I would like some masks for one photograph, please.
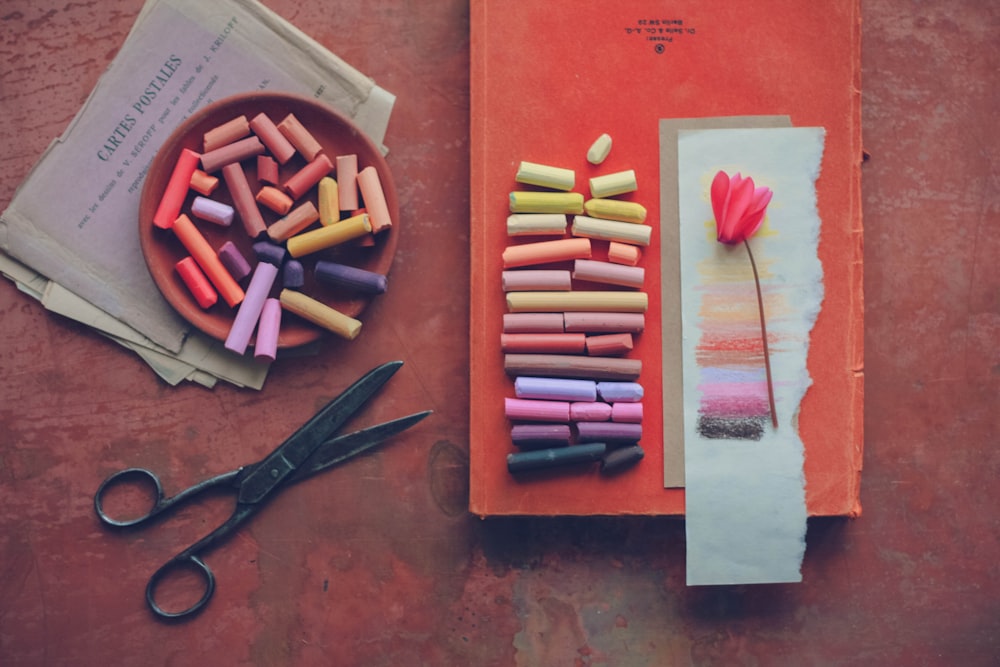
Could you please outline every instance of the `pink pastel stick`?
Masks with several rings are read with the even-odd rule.
[[[541,353],[564,354],[583,354],[586,346],[585,334],[548,333],[529,333],[519,334],[501,333],[501,351],[512,353]]]
[[[269,295],[272,286],[279,271],[278,267],[265,262],[259,262],[256,267],[248,285],[244,299],[237,311],[229,333],[224,344],[225,348],[242,355],[246,350],[247,346],[260,317],[265,302]]]
[[[309,163],[289,178],[284,185],[285,190],[293,200],[298,200],[332,170],[333,164],[325,154],[320,153]]]
[[[359,208],[358,186],[357,181],[358,170],[356,154],[336,156],[336,178],[338,186],[339,202],[340,211],[349,211]]]
[[[255,135],[226,145],[201,155],[202,169],[207,173],[212,173],[229,164],[236,163],[263,153],[265,148],[261,141]]]
[[[501,275],[501,283],[503,291],[565,291],[571,289],[571,275],[569,270],[504,270]]]
[[[503,318],[503,333],[560,333],[564,331],[562,313],[504,313]]]
[[[250,128],[257,135],[273,156],[281,164],[286,163],[296,152],[294,147],[280,131],[272,120],[266,114],[260,113],[249,122]]]
[[[392,222],[378,172],[372,165],[361,170],[355,178],[371,222],[373,235],[387,230],[392,226]]]
[[[643,420],[643,404],[640,402],[617,402],[612,404],[611,421],[618,422],[641,423]]]
[[[563,312],[565,331],[570,332],[597,333],[641,333],[644,328],[644,313],[586,312]]]
[[[642,288],[644,283],[644,269],[640,267],[586,259],[578,259],[574,261],[573,279],[635,288]]]
[[[179,215],[190,186],[191,178],[197,168],[201,155],[189,149],[184,148],[181,152],[157,209],[154,214],[153,223],[158,227],[167,229],[172,226]]]
[[[238,162],[222,167],[222,173],[237,213],[240,217],[245,230],[250,238],[255,238],[266,231],[266,226],[242,166]]]
[[[635,423],[613,422],[576,422],[579,443],[603,442],[608,444],[637,443],[642,437],[642,425]]]
[[[570,404],[570,417],[571,421],[578,422],[608,421],[612,415],[612,406],[607,403],[595,401],[593,402],[574,402]]]
[[[570,404],[565,401],[554,401],[510,398],[505,399],[505,414],[511,421],[532,421],[564,423],[570,421]]]
[[[586,337],[586,350],[589,355],[598,356],[614,356],[626,354],[633,349],[633,338],[631,333],[613,333],[611,334],[603,334]]]
[[[257,335],[255,340],[254,353],[255,358],[274,361],[277,354],[277,346],[281,320],[282,308],[279,300],[275,298],[267,298],[262,308],[257,328]]]

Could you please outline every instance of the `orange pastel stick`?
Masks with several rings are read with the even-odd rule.
[[[503,250],[503,268],[508,268],[562,261],[581,258],[590,258],[591,254],[590,238],[568,238],[509,246]]]
[[[637,246],[616,241],[610,241],[608,251],[608,260],[615,263],[630,266],[636,266],[641,258],[641,249]]]
[[[373,233],[379,233],[391,227],[392,223],[377,170],[372,166],[368,166],[360,171],[357,176],[357,183],[371,222]]]
[[[249,123],[251,130],[257,135],[280,165],[285,164],[295,153],[295,148],[285,137],[271,119],[264,113],[259,113]]]
[[[291,209],[293,203],[293,199],[277,188],[272,186],[263,186],[256,196],[256,201],[282,216],[286,215]]]
[[[250,129],[249,124],[245,115],[241,115],[223,124],[212,129],[206,132],[203,137],[203,151],[207,153],[215,149],[243,138],[250,134]]]
[[[293,114],[288,114],[277,126],[280,133],[304,156],[307,161],[313,161],[322,150],[321,145]]]
[[[271,156],[262,154],[257,156],[257,173],[258,181],[272,185],[277,185],[279,178],[279,167],[277,161]]]
[[[234,307],[241,302],[244,296],[244,292],[224,266],[208,242],[187,215],[181,214],[176,219],[171,228],[228,305]]]
[[[182,150],[153,218],[154,225],[161,228],[170,228],[179,214],[189,189],[192,175],[197,168],[201,155],[187,148]]]
[[[210,175],[200,169],[195,169],[190,180],[190,188],[202,195],[206,197],[210,196],[217,188],[219,184],[219,178]]]
[[[218,295],[192,256],[188,256],[176,263],[174,267],[196,301],[201,308],[208,309],[217,302]]]

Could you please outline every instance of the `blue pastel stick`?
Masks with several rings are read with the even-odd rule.
[[[642,400],[644,391],[642,385],[634,382],[619,382],[610,381],[606,382],[597,382],[597,389],[598,393],[603,400],[607,402],[637,402]]]
[[[596,400],[597,393],[596,382],[592,380],[584,380],[542,377],[523,376],[515,378],[515,394],[518,398],[592,402]]]

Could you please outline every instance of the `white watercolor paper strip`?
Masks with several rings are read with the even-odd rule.
[[[814,194],[823,152],[823,128],[681,130],[678,134],[678,188],[682,300],[687,559],[687,584],[696,585],[801,582],[801,564],[805,549],[806,517],[802,443],[797,430],[798,405],[811,382],[806,366],[810,333],[823,299],[822,269],[817,253],[820,224]],[[709,193],[711,180],[720,168],[731,175],[737,171],[775,192],[762,228],[750,241],[761,276],[779,426],[774,430],[770,421],[753,275],[745,247],[717,243]]]

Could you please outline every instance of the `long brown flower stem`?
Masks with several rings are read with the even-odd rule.
[[[768,343],[762,294],[757,268],[748,240],[744,238],[744,243],[749,257],[754,276],[756,290],[757,296],[765,365],[770,413],[772,422],[774,428],[778,428],[778,422],[776,414],[774,393],[769,355]]]

